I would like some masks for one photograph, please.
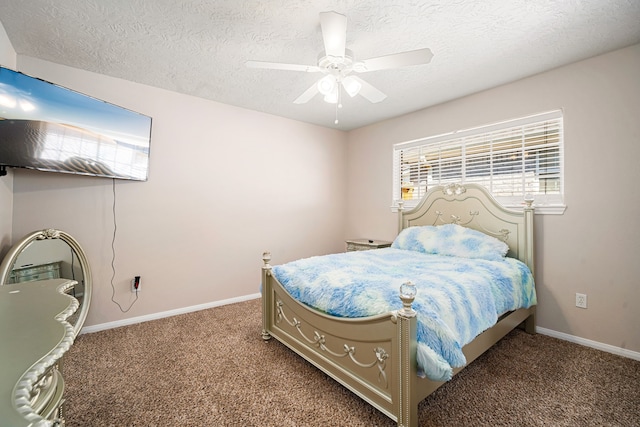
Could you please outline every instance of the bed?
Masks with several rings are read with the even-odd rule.
[[[421,326],[413,306],[416,293],[410,277],[400,277],[402,292],[398,290],[399,309],[364,317],[339,317],[311,307],[296,300],[276,278],[269,251],[263,254],[262,281],[263,325],[262,338],[266,341],[273,337],[320,369],[403,427],[418,427],[418,403],[445,383],[424,377],[418,363],[419,352],[418,331]],[[438,226],[449,224],[480,232],[504,242],[506,255],[524,264],[533,276],[534,268],[533,216],[532,200],[525,200],[522,212],[505,209],[481,186],[472,184],[432,187],[414,209],[405,211],[399,202],[398,225],[400,235],[421,226]],[[461,348],[466,364],[470,363],[513,329],[520,326],[530,333],[535,333],[535,305],[499,313],[495,323]],[[457,373],[463,367],[454,367],[453,374]]]

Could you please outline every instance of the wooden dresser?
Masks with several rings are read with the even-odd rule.
[[[73,343],[75,336],[73,327],[65,320],[78,309],[78,301],[65,293],[72,289],[76,282],[68,279],[53,279],[0,286],[0,427],[55,426],[63,426],[62,410],[64,383],[59,367],[61,358]]]

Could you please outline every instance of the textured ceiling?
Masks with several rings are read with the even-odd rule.
[[[69,66],[251,109],[330,127],[348,130],[450,100],[596,55],[640,42],[640,0],[341,0],[251,0],[1,0],[0,19],[17,53]],[[340,123],[334,126],[335,106],[324,102],[319,95],[303,106],[292,102],[321,75],[310,73],[246,68],[245,61],[252,60],[316,65],[318,55],[323,49],[318,13],[332,10],[347,15],[347,48],[354,52],[357,60],[426,47],[435,54],[430,64],[368,73],[359,76],[389,96],[382,103],[372,104],[359,96],[345,99],[339,113]]]

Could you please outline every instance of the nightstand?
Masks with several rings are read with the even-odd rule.
[[[352,239],[346,241],[347,247],[347,251],[358,251],[376,249],[390,247],[393,242],[387,241],[378,240],[358,239]]]

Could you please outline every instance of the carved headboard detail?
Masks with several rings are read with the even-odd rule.
[[[402,203],[399,203],[399,231],[410,226],[435,225],[453,223],[480,231],[504,241],[509,247],[508,256],[520,259],[533,271],[533,213],[532,200],[526,200],[523,212],[503,208],[484,187],[476,184],[451,184],[446,186],[437,186],[429,190],[414,209],[404,211]]]

